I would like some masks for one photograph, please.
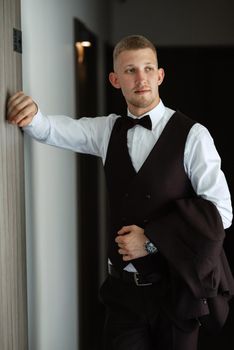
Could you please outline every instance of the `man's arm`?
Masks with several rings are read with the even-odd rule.
[[[115,114],[97,117],[82,117],[78,119],[63,115],[43,115],[34,100],[20,91],[12,96],[8,102],[8,122],[23,128],[24,132],[38,141],[45,144],[82,153],[94,155],[102,158],[104,163],[110,135],[115,121],[119,116]]]
[[[221,167],[221,158],[216,148],[213,138],[207,128],[197,122],[190,130],[186,143],[184,157],[184,162],[185,170],[191,182],[193,188],[196,194],[201,197],[212,202],[217,207],[222,219],[224,230],[231,226],[233,214],[232,213],[232,206],[230,193],[226,179]]]

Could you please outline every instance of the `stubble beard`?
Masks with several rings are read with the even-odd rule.
[[[136,108],[146,108],[150,106],[154,103],[155,99],[156,98],[150,97],[152,98],[146,98],[143,96],[138,96],[135,98],[128,99],[130,100],[127,102]]]

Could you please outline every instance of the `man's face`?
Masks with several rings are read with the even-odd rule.
[[[110,81],[113,86],[121,89],[131,113],[135,115],[139,116],[147,112],[156,106],[160,102],[158,87],[164,79],[164,73],[163,69],[158,69],[157,64],[157,59],[155,53],[149,47],[144,49],[122,51],[115,62],[115,72],[110,73]]]

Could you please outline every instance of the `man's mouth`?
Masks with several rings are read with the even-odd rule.
[[[136,92],[134,93],[138,94],[142,94],[146,93],[150,91],[149,89],[139,89],[134,91]]]

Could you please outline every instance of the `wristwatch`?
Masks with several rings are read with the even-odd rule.
[[[154,254],[158,252],[158,250],[156,246],[149,240],[147,240],[144,245],[145,249],[148,254]]]

